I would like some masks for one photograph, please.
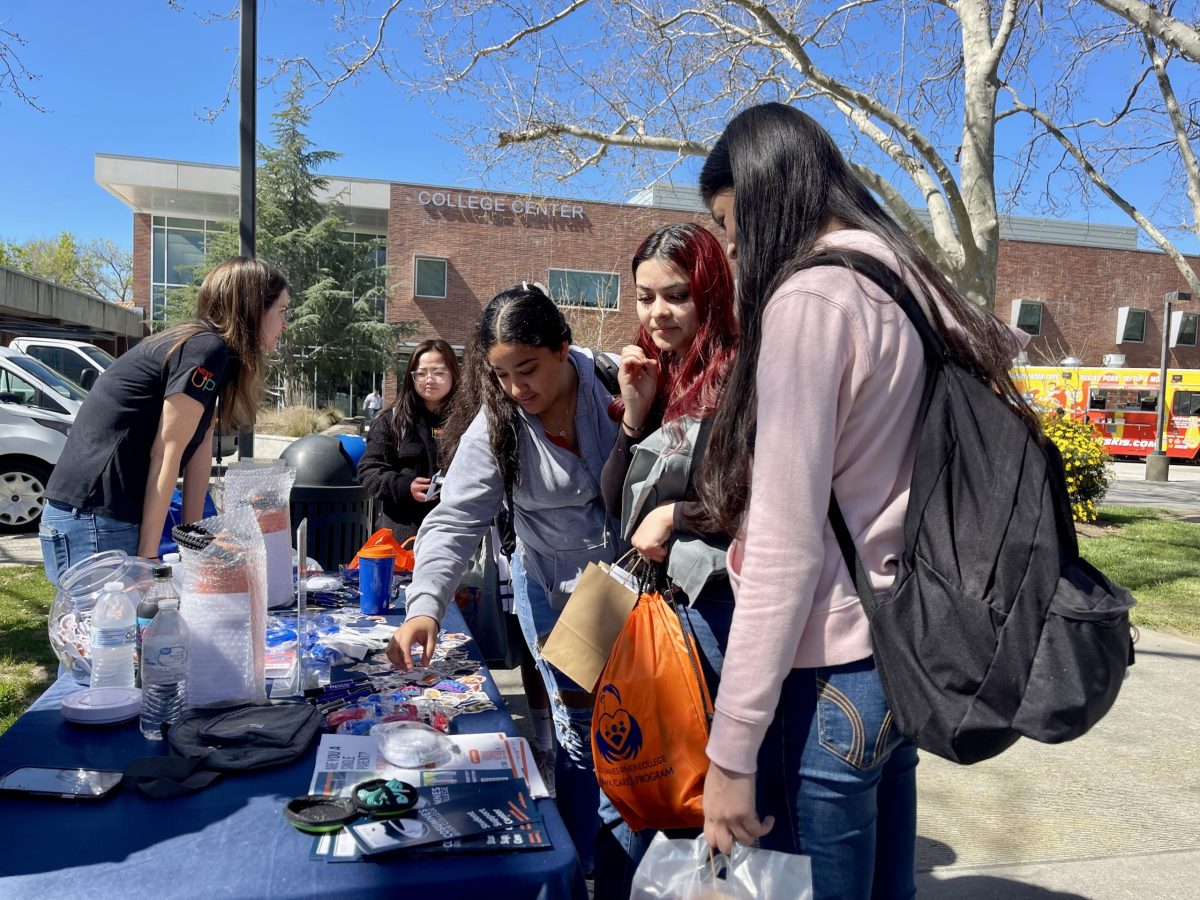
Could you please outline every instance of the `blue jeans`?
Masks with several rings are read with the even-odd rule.
[[[44,506],[39,528],[39,536],[42,549],[45,573],[48,580],[57,587],[60,575],[69,567],[99,552],[117,549],[122,550],[131,556],[137,556],[141,525],[119,520],[102,514],[74,508],[50,499]]]
[[[776,715],[765,736],[758,758],[757,803],[759,817],[775,816],[775,827],[758,842],[763,848],[810,855],[815,899],[915,898],[914,870],[916,829],[916,746],[896,730],[872,658],[838,666],[793,670],[784,681]]]
[[[591,731],[594,697],[545,660],[539,652],[539,641],[549,634],[559,617],[541,586],[529,579],[519,551],[513,555],[510,569],[516,613],[524,637],[547,689],[559,751],[555,763],[556,802],[579,855],[583,870],[594,874],[594,900],[626,900],[630,893],[623,880],[625,852],[623,848],[634,842],[634,835],[599,788],[594,771],[591,742]],[[602,833],[605,840],[597,841]]]

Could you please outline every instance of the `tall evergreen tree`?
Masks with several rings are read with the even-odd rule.
[[[377,265],[377,251],[384,240],[353,243],[339,202],[320,202],[329,182],[317,170],[341,157],[336,151],[315,149],[306,132],[311,116],[303,106],[303,89],[297,76],[273,116],[273,146],[259,145],[260,165],[257,176],[257,256],[283,270],[290,285],[289,324],[280,342],[277,371],[282,375],[289,403],[306,394],[326,404],[339,387],[355,394],[355,377],[362,371],[387,371],[394,367],[396,343],[416,330],[413,323],[384,324],[381,313],[386,304],[385,277]],[[197,284],[216,262],[240,252],[236,223],[209,239],[205,262],[195,272]],[[194,307],[194,285],[167,299],[167,321],[185,318]]]

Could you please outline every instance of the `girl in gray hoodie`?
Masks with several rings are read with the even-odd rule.
[[[585,872],[593,869],[593,850],[601,825],[600,796],[593,769],[590,737],[593,697],[540,657],[538,640],[550,632],[588,562],[611,562],[617,553],[616,522],[608,516],[600,492],[601,471],[614,443],[618,425],[608,412],[612,397],[597,376],[592,352],[571,345],[571,332],[558,307],[538,285],[523,283],[496,296],[483,311],[466,359],[463,383],[443,436],[444,458],[452,457],[441,491],[441,503],[427,515],[417,535],[415,572],[407,594],[406,621],[394,634],[386,652],[396,666],[412,667],[412,645],[422,646],[425,660],[432,658],[441,619],[476,548],[511,493],[516,548],[511,565],[514,600],[523,634],[546,685],[560,749],[555,775],[558,806],[575,843]],[[595,866],[600,880],[605,866]],[[596,897],[605,893],[597,882]]]

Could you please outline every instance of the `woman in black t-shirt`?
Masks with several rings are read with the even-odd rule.
[[[367,439],[367,448],[358,466],[359,478],[364,487],[383,507],[380,525],[391,528],[397,539],[404,540],[412,536],[437,500],[427,500],[432,475],[438,470],[437,445],[447,411],[459,381],[459,369],[453,349],[444,340],[426,340],[417,346],[400,383],[396,400],[372,420]]]
[[[218,264],[203,281],[197,299],[197,319],[177,325],[147,339],[120,357],[96,382],[78,414],[62,454],[47,485],[40,532],[46,575],[55,585],[62,570],[95,553],[116,548],[147,558],[156,557],[173,490],[182,473],[183,521],[200,520],[210,475],[214,409],[224,432],[252,424],[263,391],[266,356],[273,351],[285,327],[288,304],[287,283],[281,273],[257,259],[237,257]]]

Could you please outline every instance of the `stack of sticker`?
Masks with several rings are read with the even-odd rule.
[[[487,679],[479,670],[483,665],[461,649],[471,638],[463,633],[442,633],[431,661],[426,665],[421,664],[419,650],[413,649],[417,664],[409,672],[398,672],[381,652],[346,670],[353,673],[369,676],[373,692],[326,713],[326,727],[341,734],[367,734],[375,724],[394,721],[419,721],[445,732],[456,715],[495,710],[495,706],[484,689]]]

